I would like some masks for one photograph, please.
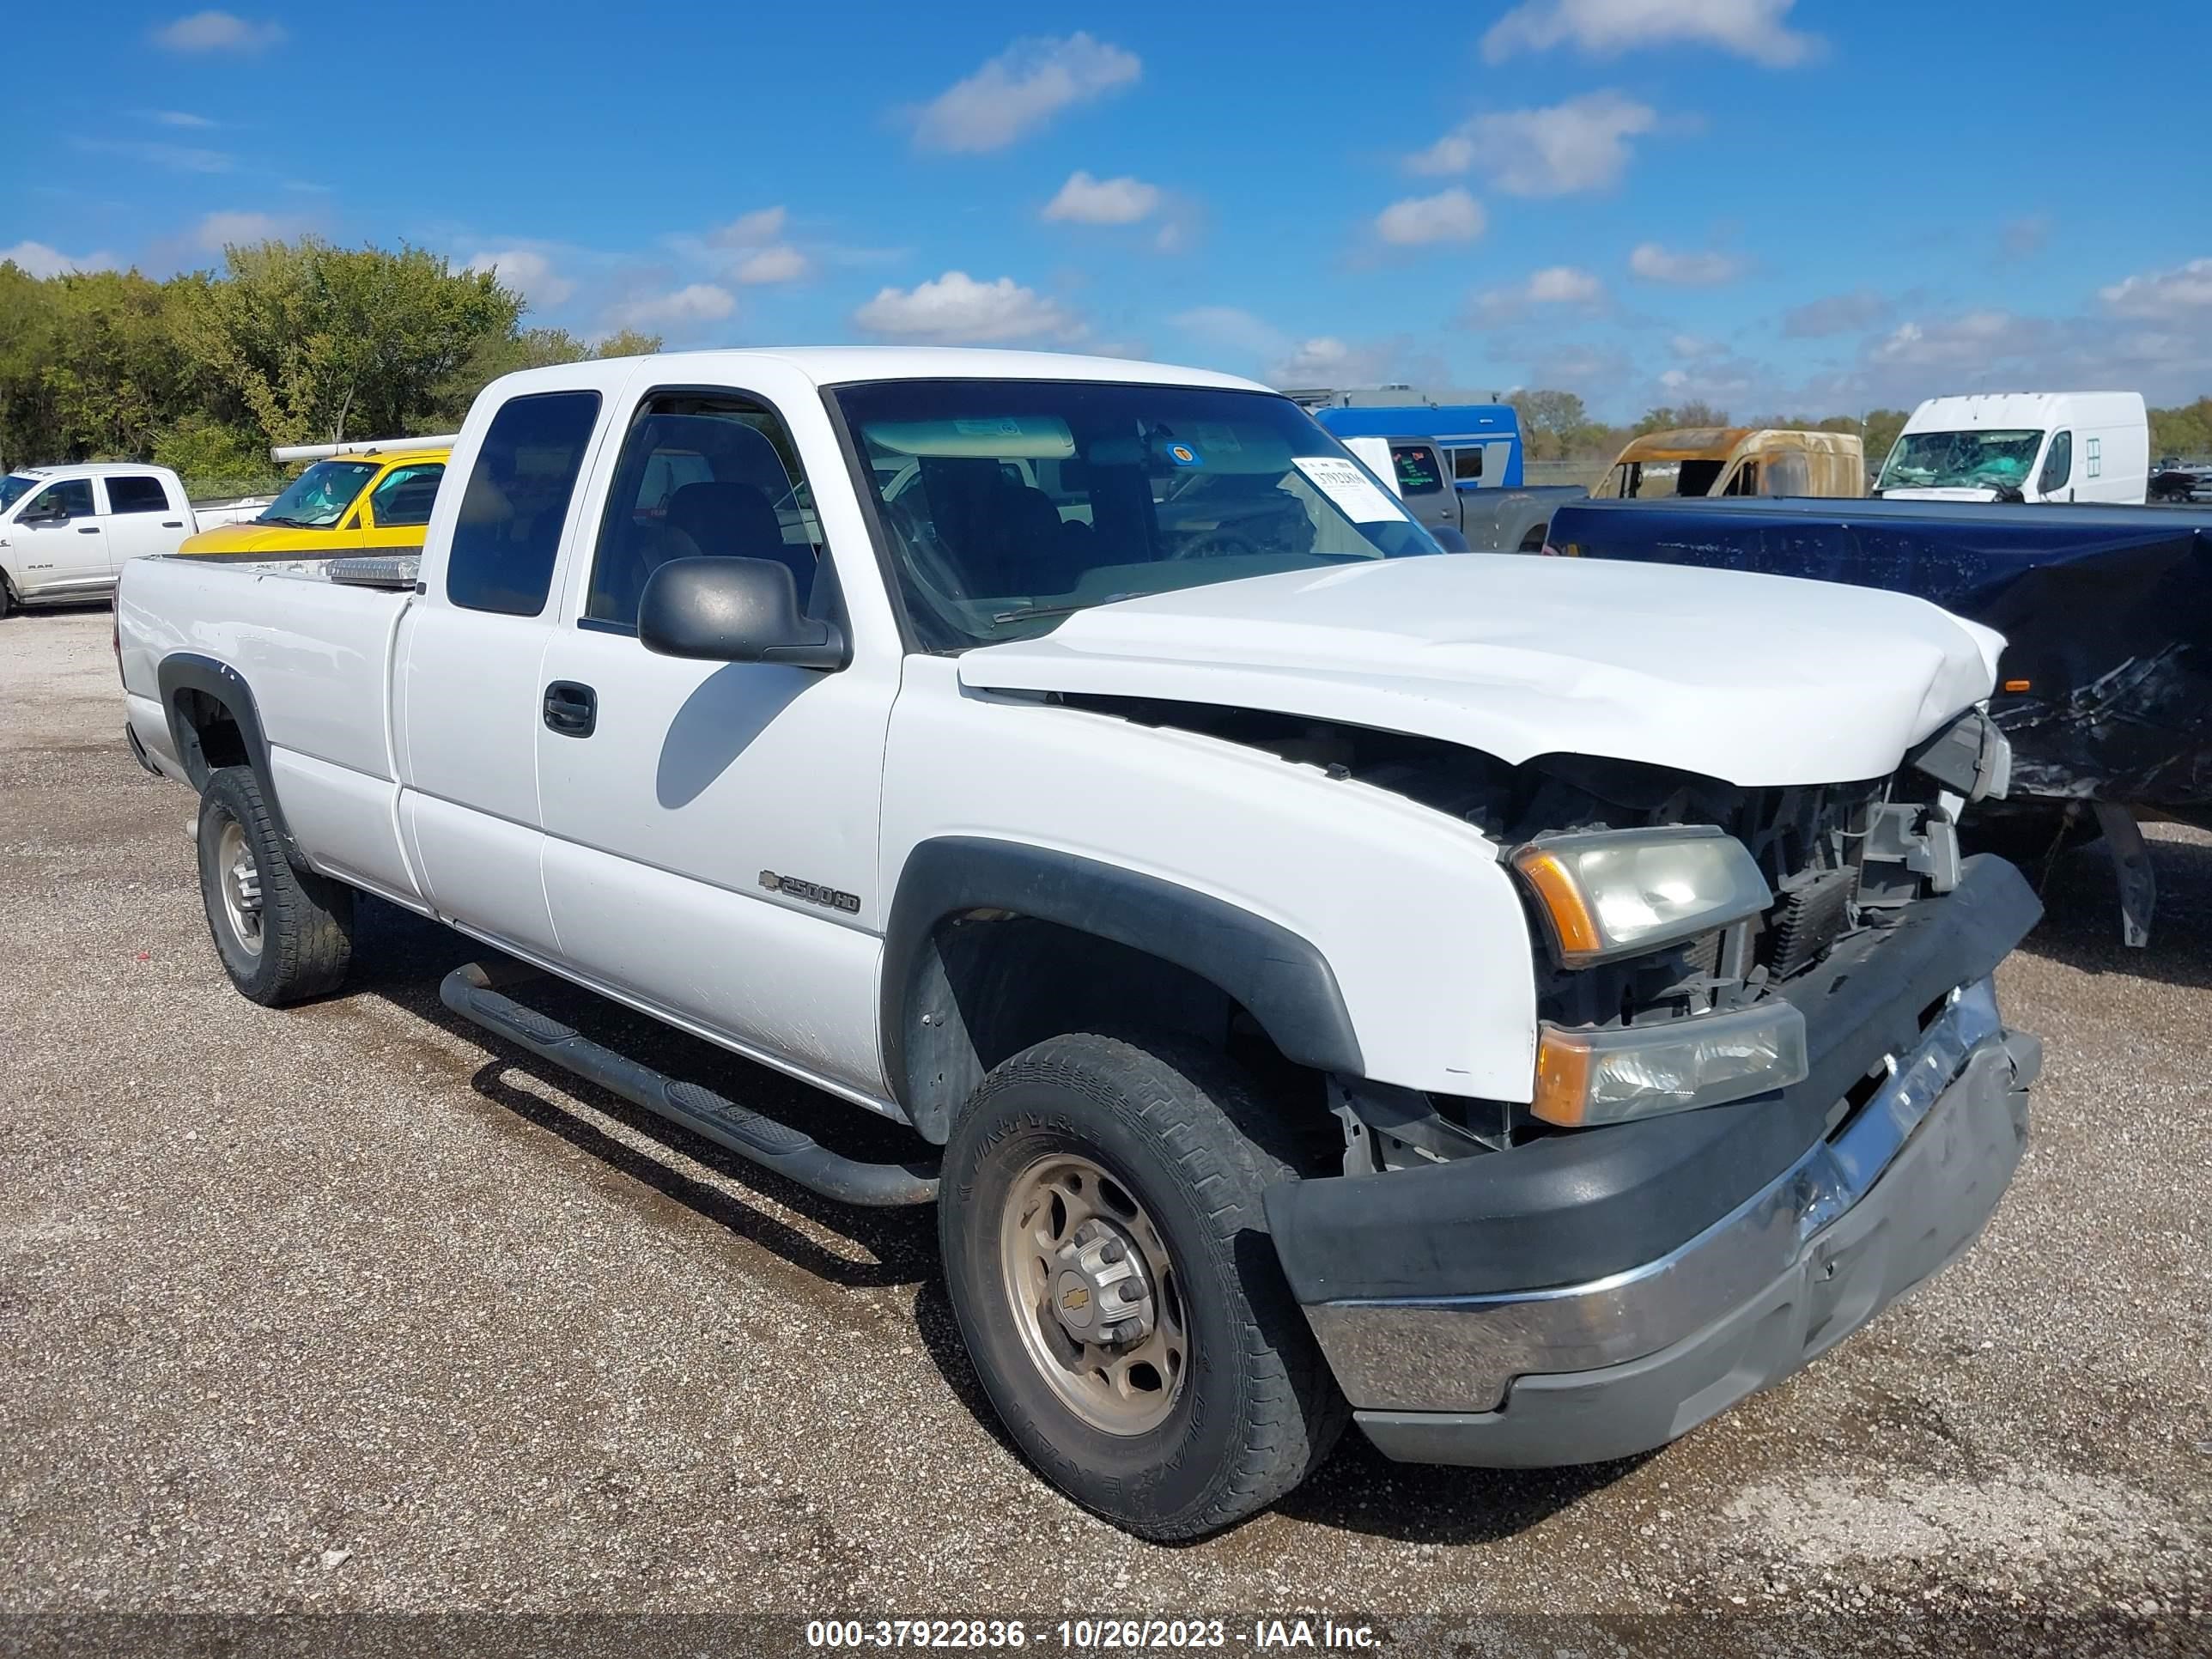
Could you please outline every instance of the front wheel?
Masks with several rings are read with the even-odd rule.
[[[1073,1498],[1139,1536],[1163,1540],[1197,1537],[1240,1521],[1290,1492],[1324,1458],[1348,1415],[1267,1241],[1261,1193],[1292,1170],[1262,1143],[1275,1139],[1237,1072],[1211,1052],[1083,1034],[1042,1042],[993,1069],[964,1109],[946,1146],[939,1228],[950,1294],[966,1346],[994,1407],[1024,1455]]]
[[[199,874],[210,931],[226,972],[240,993],[264,1006],[278,1006],[334,990],[343,982],[350,960],[353,890],[289,863],[254,772],[237,765],[215,771],[204,790],[197,830]]]

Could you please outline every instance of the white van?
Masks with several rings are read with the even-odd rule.
[[[2142,503],[2145,501],[2149,455],[2145,400],[2136,392],[1978,393],[1930,398],[1918,405],[1902,429],[1875,486],[1875,495],[1903,499]]]

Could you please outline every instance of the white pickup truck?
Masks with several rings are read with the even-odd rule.
[[[268,504],[267,497],[197,506],[190,501],[177,474],[169,468],[132,463],[94,463],[19,469],[0,477],[0,618],[21,605],[100,599],[112,590],[118,569],[129,559],[175,552],[184,540],[206,528],[251,518]]]
[[[988,1395],[1036,1467],[1086,1505],[1147,1537],[1188,1538],[1237,1521],[1296,1486],[1351,1418],[1391,1458],[1493,1466],[1607,1460],[1663,1443],[1808,1362],[1965,1249],[2001,1197],[2021,1152],[2040,1045],[2001,1022],[1990,975],[2039,914],[2010,865],[1958,855],[1954,812],[2004,784],[2009,751],[1984,714],[2001,638],[1906,596],[1723,572],[1524,557],[1446,557],[1391,495],[1289,400],[1230,376],[1116,361],[985,351],[827,349],[671,355],[532,370],[489,387],[460,434],[420,556],[297,573],[161,558],[125,569],[117,630],[131,742],[149,766],[198,791],[198,864],[215,947],[241,993],[274,1005],[337,989],[357,892],[440,918],[502,954],[448,976],[447,1004],[499,1035],[816,1190],[860,1203],[935,1203],[951,1304]],[[526,1005],[529,975],[567,978],[912,1127],[909,1158],[868,1164],[586,1038]]]

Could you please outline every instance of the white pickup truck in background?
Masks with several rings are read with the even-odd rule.
[[[130,559],[175,552],[183,541],[204,529],[250,519],[268,505],[268,496],[194,506],[173,469],[135,463],[95,463],[18,469],[0,477],[0,617],[21,605],[101,599],[112,590],[118,568]]]
[[[2039,1045],[2002,1024],[1990,975],[2039,913],[2009,864],[1959,855],[1955,811],[2006,786],[2009,751],[1984,714],[2002,639],[1911,597],[1733,573],[1569,560],[1449,557],[1365,469],[1286,398],[1233,377],[1112,360],[979,351],[831,349],[683,354],[568,364],[495,382],[467,416],[416,559],[333,560],[313,578],[242,562],[139,559],[122,572],[117,636],[131,743],[146,765],[197,790],[200,885],[216,954],[242,994],[274,1006],[340,987],[359,893],[441,919],[501,953],[447,976],[448,1008],[811,1189],[862,1204],[934,1203],[951,1300],[983,1386],[1023,1452],[1079,1501],[1146,1537],[1191,1538],[1251,1514],[1303,1480],[1350,1419],[1391,1458],[1494,1467],[1610,1460],[1663,1443],[1813,1359],[1966,1248],[2020,1158]],[[908,1126],[910,1157],[871,1164],[592,1041],[519,1000],[550,972]]]

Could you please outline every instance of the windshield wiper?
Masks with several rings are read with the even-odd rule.
[[[318,527],[309,521],[290,517],[273,516],[264,514],[257,521],[262,524],[300,528]]]
[[[1028,620],[1069,615],[1084,609],[1091,608],[1092,601],[1080,604],[1026,607],[994,614],[990,620],[995,624],[1007,624]]]

